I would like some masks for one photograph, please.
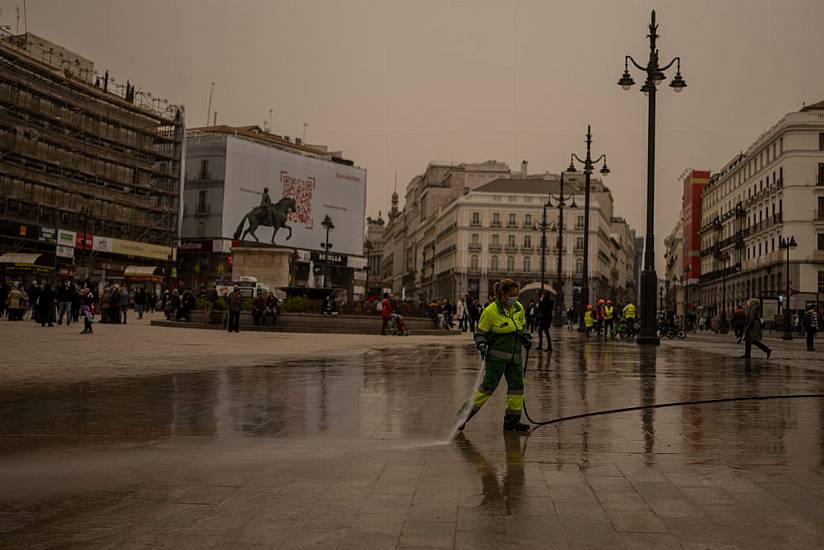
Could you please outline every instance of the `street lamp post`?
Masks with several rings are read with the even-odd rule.
[[[719,333],[724,334],[728,333],[729,327],[726,309],[726,286],[727,264],[730,258],[729,253],[717,251],[715,254],[715,259],[722,263],[722,301],[719,325]]]
[[[684,297],[685,303],[684,316],[684,320],[685,328],[687,325],[687,320],[689,316],[690,307],[689,280],[689,276],[692,270],[693,269],[689,265],[683,268],[684,278]]]
[[[550,198],[555,198],[559,212],[558,223],[557,267],[556,280],[556,305],[555,326],[563,326],[564,322],[563,318],[564,310],[564,294],[565,292],[563,278],[563,257],[564,251],[563,247],[564,217],[564,210],[566,206],[566,200],[572,199],[569,208],[577,208],[574,199],[574,195],[565,195],[564,190],[564,172],[561,172],[560,179],[560,191],[558,196],[554,196],[550,194]]]
[[[555,227],[547,221],[547,209],[552,206],[549,197],[546,202],[544,202],[542,210],[542,221],[537,227],[541,232],[541,264],[540,287],[540,294],[538,298],[539,302],[543,297],[545,284],[546,260],[546,233],[547,229],[551,229]]]
[[[649,26],[649,59],[646,66],[641,66],[629,55],[625,55],[625,70],[618,83],[624,90],[629,90],[635,83],[628,70],[629,63],[645,74],[645,82],[641,90],[648,95],[648,152],[647,175],[647,207],[644,264],[641,280],[641,328],[638,343],[644,345],[658,345],[660,341],[657,335],[655,313],[655,297],[657,281],[654,256],[654,191],[656,94],[658,84],[666,78],[665,71],[677,63],[676,74],[669,86],[677,93],[685,88],[686,84],[680,72],[680,57],[676,57],[664,67],[659,66],[659,55],[656,43],[658,37],[655,11],[653,9]]]
[[[588,244],[589,230],[590,192],[591,175],[594,169],[594,165],[603,160],[603,165],[600,172],[604,176],[608,175],[610,171],[606,163],[606,155],[603,154],[593,161],[591,154],[591,147],[592,141],[591,126],[588,125],[586,137],[586,143],[587,147],[585,157],[582,161],[574,152],[571,156],[570,165],[566,171],[576,173],[575,160],[583,165],[585,180],[584,231],[584,243],[582,273],[581,296],[579,307],[579,331],[584,332],[584,316],[589,298],[589,242]]]
[[[326,230],[325,242],[319,245],[324,249],[324,287],[326,287],[327,283],[329,260],[329,252],[333,246],[333,244],[329,242],[330,231],[335,228],[335,226],[331,218],[326,214],[321,224]]]
[[[366,257],[367,261],[366,270],[366,276],[364,294],[364,299],[369,299],[369,274],[371,270],[371,253],[373,249],[373,245],[371,241],[367,239],[364,244],[364,248],[367,254]]]
[[[786,286],[784,310],[784,331],[782,339],[790,341],[793,340],[791,323],[790,300],[790,276],[789,272],[790,266],[790,251],[798,245],[793,236],[791,236],[786,239],[779,237],[779,249],[786,249]]]

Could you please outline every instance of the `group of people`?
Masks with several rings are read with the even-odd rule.
[[[61,284],[53,286],[47,282],[42,284],[34,282],[26,289],[20,282],[0,284],[0,318],[6,315],[9,321],[22,321],[28,313],[30,319],[44,327],[52,327],[63,324],[64,318],[66,326],[79,322],[82,317],[84,324],[83,334],[93,333],[92,323],[95,313],[95,296],[88,281],[81,283],[65,280]]]
[[[612,299],[597,299],[595,307],[591,304],[587,304],[584,316],[584,327],[586,336],[589,337],[593,332],[598,336],[604,335],[604,338],[615,337],[616,321],[623,321],[628,336],[633,337],[636,331],[637,312],[636,307],[631,301],[621,307],[614,305]]]

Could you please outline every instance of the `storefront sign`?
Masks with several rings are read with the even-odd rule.
[[[346,257],[339,254],[328,253],[314,253],[314,251],[311,255],[311,260],[316,263],[321,263],[321,264],[342,266],[346,265]]]
[[[74,248],[76,243],[76,232],[59,229],[57,237],[57,242],[59,246]]]
[[[49,243],[56,243],[57,233],[56,228],[40,227],[40,231],[39,240]]]
[[[75,248],[83,250],[91,250],[93,247],[93,236],[90,232],[85,234],[85,239],[83,233],[77,233],[75,240]]]
[[[166,260],[173,251],[170,247],[146,243],[117,239],[113,239],[112,252],[118,254]]]
[[[56,247],[56,255],[59,257],[70,258],[74,258],[74,248],[72,247],[62,245],[59,243]]]
[[[185,252],[191,251],[198,252],[211,252],[212,250],[213,242],[210,238],[209,240],[188,240],[180,242],[178,246],[178,250]]]
[[[114,239],[108,237],[98,236],[94,235],[92,240],[93,242],[93,250],[97,252],[104,252],[113,253],[113,243]]]

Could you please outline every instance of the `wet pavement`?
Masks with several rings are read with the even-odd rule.
[[[176,372],[50,382],[39,377],[0,386],[0,548],[314,548],[378,550],[400,548],[819,548],[824,546],[824,398],[739,401],[631,411],[570,420],[535,429],[529,437],[505,436],[501,430],[506,383],[460,436],[452,439],[455,411],[470,393],[481,365],[471,347],[445,344],[350,353],[342,357],[201,370],[194,364]],[[824,372],[754,359],[750,362],[694,349],[667,346],[644,352],[635,344],[583,342],[575,335],[559,331],[553,356],[533,354],[527,369],[526,402],[535,421],[632,406],[736,397],[824,393]]]

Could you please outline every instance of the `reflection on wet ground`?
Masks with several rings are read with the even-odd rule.
[[[413,350],[369,352],[336,360],[296,361],[274,365],[67,384],[24,384],[0,389],[0,546],[155,547],[368,548],[596,548],[754,546],[776,548],[822,547],[824,538],[824,399],[805,399],[733,402],[636,411],[573,420],[536,429],[528,438],[502,435],[503,387],[461,435],[450,441],[456,410],[469,393],[481,364],[470,347],[431,346]],[[535,421],[599,410],[676,401],[824,392],[824,373],[677,349],[641,350],[632,344],[581,343],[576,335],[561,334],[553,357],[534,355],[528,366],[526,400]]]

